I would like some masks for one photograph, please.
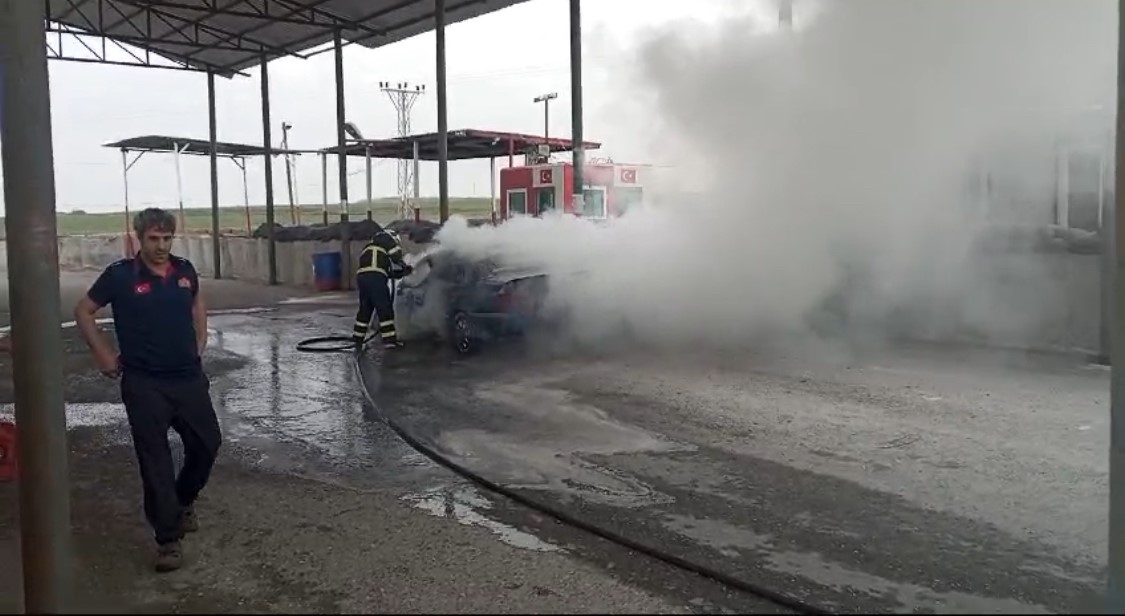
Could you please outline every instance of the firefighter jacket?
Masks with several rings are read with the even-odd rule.
[[[403,254],[401,246],[395,238],[386,232],[380,232],[375,234],[371,241],[366,245],[360,255],[356,274],[371,273],[377,273],[390,278],[397,278],[403,275],[404,270],[408,269],[403,259]]]

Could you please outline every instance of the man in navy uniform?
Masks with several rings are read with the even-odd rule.
[[[178,570],[184,557],[180,542],[185,533],[198,529],[193,504],[209,478],[222,439],[219,424],[210,398],[209,381],[202,369],[201,358],[207,339],[207,317],[197,272],[189,261],[170,253],[176,226],[176,218],[162,209],[148,208],[136,215],[133,226],[141,248],[135,257],[120,260],[106,268],[75,308],[75,319],[101,373],[120,380],[121,394],[129,423],[143,487],[145,513],[157,543],[156,571]],[[94,315],[104,306],[111,305],[119,353],[98,333]],[[184,445],[184,465],[176,477],[168,439],[169,427],[177,431]]]
[[[405,277],[412,273],[412,267],[405,263],[400,241],[394,232],[379,227],[360,255],[356,275],[359,303],[353,334],[356,350],[362,349],[367,337],[373,314],[379,319],[379,333],[385,349],[390,350],[402,347],[397,338],[393,300],[389,286],[389,280]]]

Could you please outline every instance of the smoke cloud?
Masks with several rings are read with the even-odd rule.
[[[954,326],[969,313],[977,329],[1004,331],[1018,315],[982,304],[973,297],[985,291],[974,278],[985,214],[969,180],[988,151],[1024,139],[1050,150],[1051,140],[1092,107],[1113,108],[1116,64],[1115,4],[1110,0],[798,0],[794,31],[776,30],[776,7],[754,2],[717,24],[673,23],[650,31],[636,48],[621,51],[620,119],[646,128],[634,137],[657,161],[668,161],[675,174],[655,177],[647,190],[645,207],[606,223],[561,216],[512,220],[497,227],[472,228],[454,218],[438,235],[443,246],[468,254],[536,264],[552,275],[551,303],[569,311],[576,335],[596,340],[623,327],[647,340],[671,343],[727,344],[811,330],[823,336],[888,334],[897,328]],[[1016,179],[1054,194],[1053,166],[1015,166]]]

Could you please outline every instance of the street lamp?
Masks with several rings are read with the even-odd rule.
[[[558,98],[558,94],[555,92],[539,95],[533,99],[534,103],[544,103],[544,138],[546,142],[549,138],[549,105],[550,101]]]
[[[295,184],[293,176],[293,165],[288,137],[289,133],[293,126],[290,122],[283,122],[281,126],[282,132],[282,148],[285,152],[284,156],[285,164],[287,187],[287,191],[290,205],[291,223],[295,225],[299,222],[296,207],[295,190]]]

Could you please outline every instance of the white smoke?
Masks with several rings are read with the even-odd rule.
[[[920,321],[944,318],[967,301],[983,214],[965,188],[982,151],[1018,137],[1058,135],[1077,114],[1095,105],[1112,106],[1115,80],[1116,18],[1113,0],[841,0],[815,3],[799,0],[796,31],[770,31],[761,2],[716,25],[676,23],[651,31],[637,49],[622,51],[621,115],[635,125],[639,116],[647,132],[636,137],[660,160],[672,159],[685,184],[707,172],[707,185],[692,197],[649,191],[647,207],[605,224],[564,216],[514,220],[497,227],[472,228],[454,219],[438,235],[442,245],[473,255],[496,254],[508,260],[537,262],[552,274],[552,299],[568,307],[580,333],[596,338],[624,324],[650,341],[721,343],[804,329],[834,309],[839,330],[881,330],[892,316],[905,313]],[[1009,315],[993,314],[983,320],[1000,328]]]

